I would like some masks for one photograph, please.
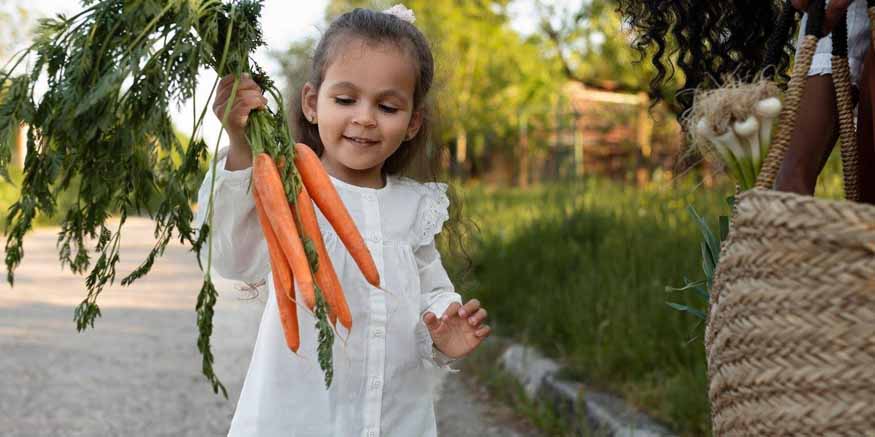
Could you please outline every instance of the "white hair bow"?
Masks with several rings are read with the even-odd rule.
[[[411,24],[415,23],[415,17],[414,12],[410,9],[401,4],[397,4],[382,12],[396,17]]]

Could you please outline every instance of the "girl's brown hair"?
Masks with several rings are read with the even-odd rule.
[[[392,15],[367,9],[357,8],[336,18],[322,36],[314,52],[307,81],[318,91],[323,81],[325,72],[344,43],[358,39],[377,44],[394,44],[409,54],[417,64],[417,75],[414,93],[414,110],[420,112],[422,119],[421,127],[413,138],[407,140],[387,159],[382,168],[383,175],[398,175],[412,171],[431,180],[436,180],[440,161],[440,153],[430,156],[426,153],[431,133],[429,128],[434,109],[429,98],[435,75],[435,64],[430,45],[423,33],[412,24]],[[464,245],[465,235],[476,231],[476,225],[462,217],[462,202],[455,188],[451,184],[447,193],[451,201],[450,218],[442,234],[447,250],[456,258],[464,261],[460,274],[463,280],[471,271],[472,261]],[[289,112],[296,142],[305,143],[321,157],[324,147],[316,124],[310,122],[303,112],[300,90],[296,90]]]
[[[393,15],[366,9],[357,8],[336,18],[324,33],[315,50],[309,74],[308,82],[318,91],[322,84],[325,72],[342,44],[351,40],[358,39],[380,44],[394,44],[409,54],[417,64],[417,75],[414,93],[414,110],[420,112],[422,117],[422,126],[414,137],[403,142],[400,146],[387,160],[382,168],[384,174],[398,174],[406,170],[425,149],[428,142],[431,109],[428,103],[428,95],[434,79],[434,62],[430,46],[424,35],[412,24]],[[300,91],[295,96],[289,112],[296,142],[307,144],[321,157],[324,148],[317,125],[309,121],[303,112]]]

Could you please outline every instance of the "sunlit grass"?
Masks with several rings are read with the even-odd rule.
[[[473,184],[462,190],[466,216],[476,223],[480,231],[472,233],[466,241],[474,267],[464,275],[463,263],[454,258],[449,265],[464,294],[481,299],[502,335],[533,344],[565,363],[567,373],[597,387],[616,392],[684,435],[709,434],[706,363],[702,341],[703,327],[698,319],[670,308],[666,302],[686,303],[704,310],[704,302],[690,294],[665,292],[666,285],[682,285],[684,276],[692,280],[702,279],[700,244],[701,234],[685,207],[692,205],[717,230],[717,216],[730,213],[725,198],[733,192],[729,186],[705,189],[689,181],[682,183],[660,182],[643,188],[595,179],[541,186],[526,190],[489,188]],[[820,196],[840,197],[841,185],[835,163],[830,162],[818,192]]]

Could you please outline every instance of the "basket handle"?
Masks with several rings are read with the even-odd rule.
[[[833,33],[833,51],[832,58],[833,72],[832,76],[835,89],[840,131],[842,165],[843,169],[845,196],[847,200],[860,202],[859,174],[860,170],[859,156],[853,110],[854,104],[852,95],[850,70],[848,58],[848,49],[847,12],[844,11]]]
[[[765,158],[756,182],[756,188],[771,189],[774,184],[776,176],[788,148],[791,134],[795,125],[800,100],[805,88],[805,81],[812,62],[818,41],[822,36],[822,26],[825,14],[824,6],[826,0],[815,0],[809,5],[807,26],[805,30],[805,36],[802,41],[788,88],[785,94],[783,105],[779,120],[778,130]]]
[[[764,162],[755,187],[766,189],[772,189],[777,174],[786,154],[799,110],[799,104],[805,89],[806,80],[819,39],[824,36],[822,30],[825,14],[825,0],[816,0],[809,5],[806,33],[799,50],[799,55],[786,93],[777,133]],[[853,104],[848,56],[847,12],[844,11],[833,31],[832,75],[836,96],[836,102],[839,121],[845,196],[848,200],[858,201],[860,192],[858,185],[859,173],[859,157],[853,115]],[[875,20],[875,0],[868,0],[870,20]],[[875,28],[871,35],[875,42]]]

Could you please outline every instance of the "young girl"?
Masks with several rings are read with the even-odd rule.
[[[352,312],[353,324],[347,340],[334,342],[334,381],[327,391],[317,358],[315,320],[308,312],[299,311],[301,347],[296,355],[286,347],[274,297],[268,297],[249,368],[228,436],[262,437],[345,436],[436,436],[432,388],[439,369],[474,350],[491,331],[483,322],[487,314],[474,299],[463,306],[441,262],[434,240],[448,217],[449,202],[444,184],[422,184],[398,175],[426,143],[427,97],[435,71],[428,42],[413,24],[412,11],[397,7],[385,12],[357,9],[334,19],[316,48],[311,74],[292,110],[296,140],[310,146],[318,155],[367,244],[387,291],[369,285],[325,218],[319,213],[320,227]],[[243,136],[248,114],[267,103],[255,82],[244,77],[227,124],[231,145],[218,156],[213,225],[213,264],[217,272],[227,278],[250,282],[267,278],[269,294],[274,295],[265,243],[248,186],[251,175],[251,152]],[[218,117],[223,113],[233,78],[224,78],[213,107]],[[205,206],[210,187],[208,173],[198,199]]]

